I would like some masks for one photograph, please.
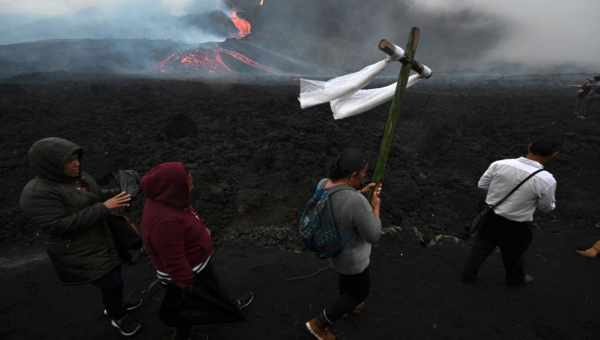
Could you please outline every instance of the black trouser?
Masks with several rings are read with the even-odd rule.
[[[210,261],[200,273],[194,275],[192,287],[185,289],[178,288],[174,283],[169,284],[159,312],[161,319],[166,325],[177,328],[177,336],[183,338],[189,335],[190,330],[193,325],[200,325],[233,322],[243,320],[243,316],[236,304],[232,302],[228,295],[223,288],[211,262]]]
[[[324,321],[330,324],[332,324],[344,315],[353,311],[356,306],[365,301],[370,291],[370,277],[369,266],[363,272],[353,275],[347,275],[339,274],[339,289],[340,295],[335,302],[325,308],[323,314]]]
[[[492,214],[486,223],[479,232],[475,240],[465,266],[463,273],[463,280],[471,281],[476,279],[479,269],[482,264],[493,251],[496,247],[500,248],[505,269],[506,275],[506,283],[510,285],[519,284],[523,283],[525,274],[524,270],[523,255],[531,243],[532,239],[532,235],[530,223],[526,222],[515,222],[494,214]]]
[[[126,311],[123,305],[123,282],[121,270],[121,266],[119,266],[92,283],[92,284],[100,289],[103,303],[107,311],[108,315],[111,319],[118,320],[125,316]]]

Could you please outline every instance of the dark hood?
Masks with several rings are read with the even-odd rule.
[[[182,162],[169,162],[160,164],[151,169],[142,179],[141,183],[141,187],[145,197],[152,200],[171,206],[179,208],[186,208],[190,206],[191,202],[191,195],[189,191],[187,177],[188,179],[188,172]]]
[[[36,176],[53,181],[66,182],[73,179],[64,174],[64,166],[67,160],[69,160],[74,153],[78,153],[81,160],[83,152],[82,148],[76,144],[68,140],[57,137],[49,137],[36,141],[28,151],[28,157],[30,166]]]

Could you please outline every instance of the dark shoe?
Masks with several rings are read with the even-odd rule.
[[[137,300],[126,302],[125,301],[124,306],[126,310],[127,311],[133,311],[141,307],[143,303],[143,297],[141,297]]]
[[[358,316],[363,313],[366,309],[366,303],[364,302],[362,302],[356,306],[351,313],[354,316]]]
[[[236,304],[239,310],[242,310],[246,308],[253,302],[254,298],[254,294],[253,292],[249,292],[244,295],[236,300]]]
[[[356,318],[360,316],[366,309],[366,303],[364,302],[362,302],[356,306],[352,311],[342,316],[344,318],[352,317]]]
[[[525,274],[522,280],[523,281],[515,282],[506,282],[507,286],[514,287],[518,287],[526,285],[533,283],[534,279],[534,277],[533,276],[529,274]]]
[[[328,326],[321,327],[318,322],[317,319],[311,319],[305,323],[305,325],[307,329],[316,339],[323,340],[335,340],[336,336],[331,332]]]
[[[142,297],[138,299],[140,300],[135,301],[131,301],[127,302],[124,303],[124,307],[127,312],[133,311],[137,309],[142,306],[143,302],[143,297]],[[108,314],[107,309],[104,309],[103,312],[104,316],[108,316]]]
[[[523,281],[524,284],[529,284],[533,282],[534,281],[534,277],[533,276],[529,274],[525,274]]]
[[[111,325],[119,330],[122,335],[127,337],[132,336],[136,334],[140,331],[142,326],[139,322],[128,315],[125,316],[118,320],[111,320]]]

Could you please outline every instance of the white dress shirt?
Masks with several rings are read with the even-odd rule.
[[[495,213],[510,220],[520,222],[532,222],[534,213],[537,208],[546,213],[556,208],[555,193],[557,183],[553,175],[547,171],[542,171],[531,178],[526,182],[504,202],[494,209]],[[513,159],[506,159],[493,162],[481,177],[478,183],[479,188],[487,190],[486,203],[491,206],[498,202],[531,173],[543,168],[543,165],[536,161],[523,157]]]

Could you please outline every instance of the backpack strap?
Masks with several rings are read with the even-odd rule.
[[[328,190],[328,194],[330,197],[334,194],[341,191],[350,190],[355,190],[355,189],[347,185],[340,185]]]
[[[326,183],[330,180],[327,178],[322,178],[318,183],[315,189],[315,192],[321,190],[325,191],[326,190],[328,194],[330,197],[335,193],[346,190],[356,190],[348,185],[342,184],[344,185],[338,185],[333,188],[329,189],[325,189],[325,188]]]
[[[336,228],[340,234],[341,234],[338,228],[337,227],[337,222],[332,203],[334,194],[342,191],[351,190],[355,190],[355,189],[347,185],[339,185],[335,187],[331,189],[330,189],[328,193],[330,201],[329,204],[329,209],[333,218],[334,223],[336,223]]]
[[[316,190],[323,189],[324,189],[325,185],[326,184],[328,180],[327,178],[322,178],[324,179],[321,179],[318,183],[316,187]]]

